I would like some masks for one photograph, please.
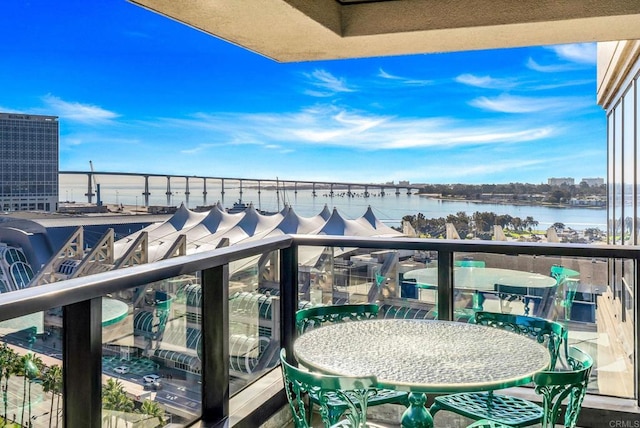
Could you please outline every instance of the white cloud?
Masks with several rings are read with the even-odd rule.
[[[182,128],[185,133],[215,135],[220,146],[236,144],[232,141],[261,141],[266,148],[272,149],[293,150],[305,145],[346,148],[370,151],[417,148],[514,143],[545,139],[559,132],[554,126],[531,126],[521,119],[517,121],[495,120],[480,124],[477,120],[473,122],[443,117],[417,117],[412,118],[377,115],[330,106],[315,106],[298,112],[275,114],[271,113],[253,114],[236,113],[218,114],[209,116],[200,114],[194,119],[166,120],[163,125],[168,128]]]
[[[573,97],[562,98],[540,97],[539,98],[514,96],[507,94],[503,94],[499,96],[491,98],[487,97],[479,97],[469,102],[469,104],[480,109],[504,113],[532,113],[544,111],[549,111],[574,110],[582,107],[586,107],[594,103],[590,100]]]
[[[431,85],[434,83],[432,80],[418,79],[403,77],[391,74],[380,68],[377,77],[392,81],[395,81],[402,84],[410,86],[424,86]]]
[[[510,159],[509,163],[501,159],[496,159],[495,162],[491,162],[491,158],[478,162],[464,161],[465,168],[452,168],[446,165],[432,165],[429,169],[429,174],[444,180],[451,179],[460,181],[462,177],[470,177],[488,175],[493,175],[503,172],[515,171],[534,168],[547,164],[549,160],[545,158],[521,159]]]
[[[569,61],[584,64],[591,64],[595,65],[596,61],[596,43],[581,43],[579,44],[572,44],[551,46],[547,49],[553,50],[559,58]]]
[[[347,84],[346,79],[336,77],[336,76],[325,70],[317,69],[310,73],[303,74],[309,79],[311,84],[323,90],[321,91],[313,90],[309,90],[305,92],[309,95],[321,97],[325,97],[333,95],[336,93],[355,92],[355,88],[350,88]]]
[[[50,95],[43,96],[43,101],[47,106],[51,114],[59,116],[63,119],[87,124],[103,124],[111,121],[119,116],[118,114],[93,105],[83,104],[76,102],[68,102],[63,100],[58,97]]]
[[[596,64],[596,45],[593,43],[584,43],[580,44],[571,44],[551,46],[545,48],[554,52],[559,60],[564,61],[561,63],[544,65],[539,63],[530,57],[525,65],[530,69],[545,73],[550,73],[570,71],[593,66]]]
[[[514,87],[515,85],[513,81],[509,79],[501,79],[493,78],[490,76],[476,76],[472,74],[462,74],[455,78],[456,82],[470,86],[471,86],[489,89],[508,89]]]
[[[551,73],[569,71],[576,69],[572,64],[563,64],[543,65],[539,64],[531,58],[529,58],[526,64],[527,68],[536,71],[546,73]]]
[[[180,151],[180,153],[187,154],[195,154],[200,153],[211,147],[215,146],[215,144],[199,144],[199,145],[190,149],[184,149]]]

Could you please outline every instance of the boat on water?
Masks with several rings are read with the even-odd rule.
[[[226,208],[226,212],[230,214],[234,214],[243,212],[248,208],[254,206],[251,203],[247,204],[243,202],[240,200],[236,201],[238,202],[234,202],[232,207],[228,208]],[[259,209],[257,209],[258,212],[263,215],[272,215],[277,213],[278,212],[271,211],[267,211]]]

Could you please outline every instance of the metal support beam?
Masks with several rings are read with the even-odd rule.
[[[230,363],[229,350],[229,308],[228,265],[221,266],[201,271],[202,281],[202,347],[202,421],[206,423],[219,423],[227,419],[229,415],[229,399],[230,395],[229,386],[230,377],[229,372]]]
[[[453,276],[454,256],[453,252],[440,250],[438,253],[438,293],[437,297],[438,319],[445,320],[453,320],[454,306],[453,298],[454,294],[453,287]]]
[[[63,416],[64,426],[68,428],[102,428],[102,402],[101,398],[102,390],[101,376],[102,338],[101,322],[102,318],[102,298],[98,297],[90,300],[83,301],[63,307]]]
[[[293,351],[293,342],[296,337],[296,326],[295,319],[298,306],[298,245],[293,245],[289,248],[280,250],[280,330],[281,346],[286,349],[287,360],[294,362]]]

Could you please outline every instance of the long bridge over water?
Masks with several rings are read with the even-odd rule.
[[[207,204],[207,183],[218,183],[220,188],[220,197],[224,199],[225,189],[233,183],[238,183],[240,198],[242,198],[243,188],[254,187],[259,195],[263,189],[275,190],[277,194],[281,191],[293,191],[295,195],[302,190],[311,190],[313,197],[317,196],[319,191],[323,190],[327,192],[329,196],[334,196],[338,189],[343,191],[347,197],[354,197],[360,189],[364,198],[369,197],[373,189],[379,189],[379,196],[383,197],[391,191],[394,195],[398,195],[404,192],[409,195],[418,191],[421,186],[402,182],[398,184],[388,183],[383,184],[296,180],[292,180],[228,177],[216,177],[210,176],[162,174],[97,171],[59,171],[59,175],[74,175],[87,176],[87,192],[85,193],[88,203],[92,203],[95,196],[99,196],[99,186],[96,186],[98,176],[111,176],[136,177],[144,180],[144,184],[141,188],[141,193],[144,197],[144,205],[149,206],[150,189],[149,182],[150,178],[166,178],[166,189],[167,205],[170,205],[172,192],[171,179],[180,179],[185,181],[184,195],[188,198],[194,185],[200,184],[204,203]]]

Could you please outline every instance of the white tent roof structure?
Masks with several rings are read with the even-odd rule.
[[[370,206],[362,217],[354,220],[345,218],[335,209],[331,212],[326,206],[318,215],[311,217],[301,217],[288,205],[280,212],[270,215],[260,214],[251,204],[242,213],[230,214],[224,211],[220,205],[214,206],[210,211],[201,213],[192,211],[182,205],[174,215],[165,222],[153,224],[114,243],[114,256],[116,260],[124,256],[141,233],[148,233],[148,262],[158,261],[165,257],[168,249],[184,235],[186,239],[186,254],[192,254],[212,250],[218,247],[224,239],[228,239],[229,245],[288,234],[303,234],[382,237],[395,237],[404,235],[378,220]]]

